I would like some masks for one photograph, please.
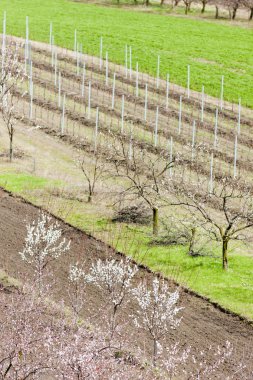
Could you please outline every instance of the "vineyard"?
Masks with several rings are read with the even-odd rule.
[[[2,66],[1,92],[2,96],[1,144],[0,205],[1,220],[0,227],[0,288],[3,292],[3,303],[13,293],[8,309],[19,332],[22,321],[15,316],[15,304],[22,316],[27,306],[31,312],[22,348],[16,355],[0,360],[0,373],[3,379],[11,379],[13,367],[23,377],[27,370],[21,359],[26,356],[31,369],[36,365],[38,346],[27,353],[25,339],[34,333],[39,334],[50,325],[52,337],[42,335],[44,358],[53,374],[52,378],[86,378],[84,374],[99,373],[97,379],[119,378],[114,374],[125,373],[123,379],[213,379],[221,377],[250,380],[252,375],[252,260],[253,194],[252,179],[253,113],[240,97],[237,104],[228,102],[224,93],[225,77],[221,76],[219,98],[207,94],[204,85],[201,92],[193,91],[191,83],[191,65],[187,66],[187,88],[174,84],[168,73],[165,80],[161,74],[160,55],[157,59],[154,77],[142,72],[132,57],[132,47],[126,44],[124,66],[111,62],[101,36],[98,57],[84,53],[75,30],[72,50],[55,45],[52,22],[50,26],[49,44],[29,40],[29,17],[26,18],[26,39],[6,35],[6,14],[4,14],[1,58]],[[35,290],[24,287],[19,293],[12,290],[21,287],[16,281],[31,281],[33,273],[36,280]],[[12,329],[6,321],[7,306],[0,314],[0,319],[8,331]],[[97,353],[90,359],[79,340],[82,335],[88,350]],[[93,328],[84,326],[82,318],[102,330],[97,336]],[[85,361],[85,366],[72,362],[81,351]],[[166,361],[160,342],[166,346],[172,361]],[[29,202],[6,193],[4,189],[20,195]],[[63,377],[54,376],[55,368],[63,373]],[[49,277],[55,287],[51,294],[51,282],[43,283]],[[55,307],[50,297],[63,305]],[[15,336],[10,335],[11,344],[16,345]],[[51,343],[54,354],[47,353]],[[42,212],[41,207],[57,217]],[[33,326],[38,318],[38,330]],[[173,292],[168,293],[168,283]],[[175,317],[182,312],[182,318]]]

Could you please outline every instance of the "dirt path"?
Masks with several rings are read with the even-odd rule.
[[[233,344],[234,350],[231,362],[226,364],[217,378],[224,379],[233,373],[235,367],[242,359],[248,369],[253,368],[253,329],[251,325],[238,317],[224,312],[210,303],[181,289],[181,304],[184,308],[182,313],[183,319],[179,329],[171,334],[168,338],[169,342],[179,341],[192,347],[192,352],[197,353],[201,350],[208,350],[209,346],[223,345],[228,340]],[[25,234],[25,221],[32,221],[38,214],[38,208],[12,196],[0,189],[0,267],[7,271],[11,275],[21,279],[25,277],[27,270],[18,254],[23,245]],[[60,222],[66,238],[72,240],[70,253],[55,265],[54,276],[56,283],[57,297],[67,299],[66,293],[67,285],[67,274],[70,263],[83,262],[87,271],[92,262],[98,258],[104,258],[109,255],[115,255],[115,253],[103,243],[64,223]],[[89,288],[87,292],[87,301],[91,308],[91,312],[84,310],[83,315],[90,318],[94,311],[99,309],[103,302],[101,294],[94,288]],[[142,336],[135,333],[130,322],[128,326],[129,332],[135,334],[135,346],[150,347],[147,336]],[[154,275],[144,269],[140,269],[140,276],[152,280]],[[124,313],[121,317],[126,323],[129,319],[128,314]],[[208,352],[207,360],[212,363],[212,355]],[[91,322],[95,324],[98,320],[97,316]],[[136,306],[131,302],[130,311]],[[242,379],[241,375],[233,379]]]

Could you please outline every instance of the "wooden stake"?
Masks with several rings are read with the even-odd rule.
[[[146,83],[145,88],[145,97],[144,112],[144,119],[146,122],[147,118],[147,110],[148,94],[148,86]]]

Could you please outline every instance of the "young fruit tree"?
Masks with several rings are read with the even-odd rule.
[[[88,186],[88,203],[91,203],[97,186],[98,182],[104,178],[105,174],[105,163],[102,158],[100,154],[96,151],[93,157],[89,158],[88,158],[83,154],[81,152],[76,160],[76,164],[77,166],[81,171]]]
[[[109,346],[110,346],[118,327],[117,319],[120,309],[128,303],[128,296],[130,292],[133,279],[138,271],[137,266],[131,264],[129,259],[122,259],[118,261],[114,259],[108,259],[103,262],[100,258],[96,263],[92,265],[90,272],[85,279],[87,282],[96,285],[105,295],[106,301],[109,308],[109,330],[110,334],[109,339]]]
[[[51,262],[59,258],[63,254],[70,250],[70,241],[66,241],[66,239],[62,237],[62,231],[58,222],[52,221],[51,217],[42,211],[39,215],[37,220],[34,221],[26,226],[27,232],[24,249],[20,253],[21,259],[31,266],[34,272],[35,278],[38,284],[39,291],[42,292],[43,283],[43,279],[46,269]]]
[[[158,352],[162,339],[168,334],[171,329],[174,329],[180,325],[181,318],[176,317],[182,308],[176,306],[179,300],[179,291],[169,292],[169,288],[166,282],[157,278],[154,278],[151,289],[145,284],[141,284],[132,291],[133,296],[137,302],[139,308],[134,320],[138,329],[143,329],[148,332],[153,342],[153,365],[156,366],[158,356]]]
[[[138,147],[130,140],[130,145],[126,144],[122,137],[119,142],[120,143],[115,142],[113,152],[112,160],[114,168],[113,174],[116,178],[120,178],[124,180],[126,185],[120,194],[121,199],[126,198],[131,201],[138,199],[142,199],[152,211],[153,215],[153,234],[158,236],[158,228],[159,208],[167,204],[165,194],[165,184],[169,179],[169,172],[173,165],[175,160],[168,152],[162,152],[156,155],[148,152],[144,147]]]
[[[213,181],[210,191],[210,184],[204,179],[199,178],[196,182],[192,181],[190,183],[182,177],[178,178],[175,177],[172,185],[174,194],[177,199],[173,205],[182,205],[193,219],[195,224],[198,223],[199,229],[205,230],[208,234],[209,238],[221,243],[222,253],[222,266],[224,270],[228,270],[228,261],[229,243],[234,240],[242,240],[247,241],[252,237],[253,217],[253,186],[248,184],[241,178],[234,178],[227,176]]]
[[[11,162],[13,158],[13,141],[15,130],[16,121],[15,116],[15,104],[16,100],[15,95],[15,90],[18,84],[22,83],[25,77],[25,72],[22,64],[19,60],[19,45],[11,45],[6,48],[2,50],[2,64],[0,82],[0,110],[2,114],[4,124],[7,130],[9,139],[9,158]]]

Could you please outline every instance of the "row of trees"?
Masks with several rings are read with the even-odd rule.
[[[182,307],[178,307],[179,297],[179,290],[171,292],[166,281],[154,277],[150,284],[144,281],[138,280],[138,267],[126,259],[111,258],[94,261],[87,272],[80,263],[71,265],[68,279],[69,287],[68,292],[70,301],[68,306],[63,302],[53,302],[53,285],[52,280],[55,276],[51,263],[56,260],[60,261],[62,256],[68,253],[71,242],[64,239],[60,225],[47,215],[41,212],[38,219],[27,226],[27,235],[24,248],[20,253],[22,259],[27,265],[27,272],[33,272],[34,278],[32,286],[27,283],[19,288],[6,291],[0,290],[0,297],[3,307],[0,314],[0,379],[39,379],[43,374],[45,378],[60,379],[124,379],[173,379],[179,376],[189,380],[212,378],[220,371],[224,362],[228,361],[234,349],[229,342],[224,342],[224,346],[211,350],[212,360],[209,352],[202,352],[198,358],[189,346],[181,346],[179,342],[168,344],[168,339],[172,330],[179,328],[182,317]],[[91,308],[86,299],[86,291],[89,286],[95,287],[101,294],[101,308],[95,312],[102,315],[103,329],[89,325],[82,318],[82,310]],[[145,333],[153,343],[151,364],[138,349],[133,352],[128,322],[133,321],[132,327]],[[251,375],[246,372],[243,363],[236,363],[234,370],[243,379],[249,379]],[[125,318],[119,317],[122,312]],[[186,370],[187,363],[190,369]],[[131,338],[135,341],[135,335]]]
[[[96,189],[96,183],[106,175],[116,179],[117,183],[124,183],[123,189],[118,192],[119,201],[130,205],[141,199],[151,211],[153,215],[153,234],[157,237],[159,230],[159,210],[165,207],[170,208],[173,215],[180,221],[176,208],[183,210],[184,228],[188,228],[191,236],[189,252],[194,249],[193,244],[197,233],[209,240],[221,243],[222,259],[222,265],[224,270],[228,269],[228,250],[230,241],[250,241],[252,236],[253,222],[253,186],[245,182],[244,178],[234,178],[230,175],[214,176],[212,167],[209,179],[200,170],[189,177],[190,169],[187,159],[181,155],[173,156],[165,151],[157,154],[147,152],[145,148],[141,149],[130,138],[130,142],[126,142],[124,137],[114,139],[111,148],[111,155],[108,159],[109,169],[102,164],[104,158],[99,149],[95,154],[94,159],[87,168],[81,155],[77,162],[84,174],[84,178],[88,183],[89,193],[88,200],[90,201]]]
[[[218,18],[220,9],[227,9],[229,13],[229,17],[235,20],[238,9],[245,9],[249,11],[249,19],[252,20],[253,16],[253,0],[172,0],[171,4],[173,8],[178,6],[182,4],[185,8],[185,14],[188,14],[193,4],[201,4],[201,13],[204,13],[207,5],[211,5],[215,7],[215,17]],[[151,0],[145,0],[145,4],[148,6]],[[165,4],[165,0],[161,0],[161,5]]]

